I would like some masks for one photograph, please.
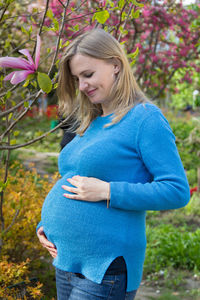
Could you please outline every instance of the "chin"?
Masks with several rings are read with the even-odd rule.
[[[93,99],[89,98],[90,102],[94,104],[101,104],[105,102],[104,100],[100,99]]]

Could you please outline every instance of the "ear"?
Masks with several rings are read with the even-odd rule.
[[[121,68],[121,63],[119,59],[118,58],[114,58],[113,67],[114,65],[114,74],[118,74]]]
[[[120,70],[120,67],[117,65],[115,65],[114,68],[114,74],[118,74]]]

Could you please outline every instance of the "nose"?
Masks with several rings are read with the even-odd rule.
[[[88,83],[83,79],[79,79],[79,90],[83,92],[84,92],[87,87],[88,87]]]

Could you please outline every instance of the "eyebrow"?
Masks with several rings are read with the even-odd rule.
[[[78,75],[82,75],[84,73],[89,71],[90,72],[92,71],[88,69],[83,71]],[[73,77],[77,77],[77,75],[72,74],[72,71],[71,74]]]

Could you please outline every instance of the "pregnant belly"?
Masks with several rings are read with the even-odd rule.
[[[44,202],[42,210],[42,224],[47,238],[59,248],[69,252],[78,251],[77,242],[82,247],[87,248],[88,253],[95,246],[93,244],[104,245],[111,240],[114,247],[118,247],[119,243],[125,247],[129,247],[129,245],[135,243],[139,245],[141,241],[140,241],[135,237],[144,236],[145,232],[144,228],[145,222],[145,218],[144,213],[138,212],[131,212],[114,209],[106,209],[106,201],[94,202],[80,201],[69,199],[63,196],[64,191],[61,186],[64,184],[66,185],[70,185],[66,179],[70,177],[68,173],[56,183],[47,196]]]
[[[51,241],[55,244],[60,241],[69,243],[72,239],[80,240],[84,240],[86,235],[90,234],[90,238],[95,235],[94,228],[98,230],[99,226],[102,226],[103,218],[105,215],[106,205],[105,201],[99,202],[93,203],[95,202],[80,201],[69,199],[63,196],[66,191],[62,187],[63,184],[71,186],[66,179],[72,176],[68,174],[59,179],[47,196],[44,202],[42,210],[42,222],[44,229],[45,233],[50,241]]]

